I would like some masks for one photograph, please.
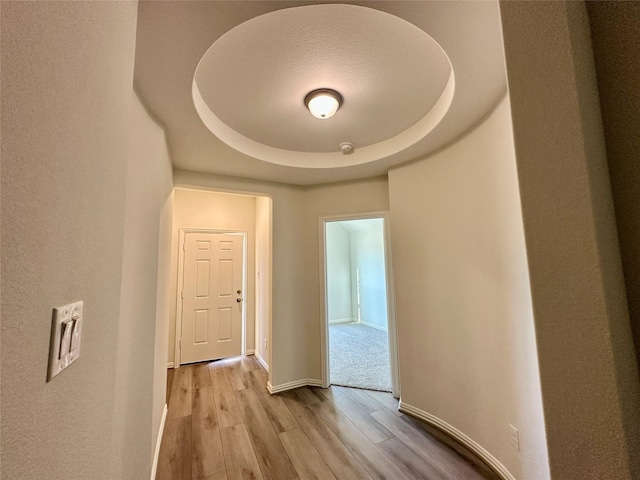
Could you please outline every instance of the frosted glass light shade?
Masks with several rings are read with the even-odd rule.
[[[332,117],[337,111],[341,105],[342,101],[341,95],[336,91],[328,89],[320,89],[310,92],[305,98],[305,103],[311,114],[317,118],[324,119]]]

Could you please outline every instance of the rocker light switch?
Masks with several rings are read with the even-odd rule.
[[[52,322],[49,361],[47,381],[51,380],[59,373],[73,363],[79,357],[82,325],[83,302],[82,301],[54,308]]]
[[[58,356],[59,359],[63,359],[70,351],[71,337],[71,333],[73,326],[74,321],[72,319],[61,324],[61,338]]]
[[[70,351],[74,353],[77,352],[79,353],[80,340],[81,326],[81,321],[79,317],[74,319],[73,329],[71,333],[71,340]]]

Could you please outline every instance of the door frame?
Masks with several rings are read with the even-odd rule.
[[[245,355],[246,351],[246,314],[247,254],[247,232],[240,230],[212,229],[199,228],[179,228],[178,257],[178,265],[177,270],[178,276],[176,296],[177,300],[176,307],[174,368],[179,368],[181,360],[181,346],[183,301],[182,293],[184,282],[184,267],[185,245],[186,234],[191,233],[228,234],[242,236],[243,243],[242,252],[242,281],[243,303],[241,325],[242,334],[241,343],[241,355]]]
[[[383,227],[385,264],[387,303],[387,322],[388,328],[390,373],[392,385],[392,393],[395,398],[400,398],[400,385],[396,318],[395,313],[395,297],[393,285],[393,273],[391,257],[389,211],[375,211],[355,214],[320,216],[319,221],[319,249],[320,297],[321,318],[323,322],[321,330],[322,378],[322,388],[330,387],[329,326],[327,315],[328,309],[326,263],[326,224],[330,222],[383,218]]]

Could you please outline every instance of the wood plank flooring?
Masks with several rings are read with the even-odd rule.
[[[459,445],[453,445],[458,452],[441,442],[449,440],[421,422],[397,411],[397,401],[389,394],[334,386],[328,389],[305,387],[271,396],[266,389],[267,375],[252,356],[186,366],[169,370],[167,391],[169,408],[158,463],[157,480],[370,480],[374,479],[403,480],[423,479],[434,480],[494,480],[498,478],[488,467]]]

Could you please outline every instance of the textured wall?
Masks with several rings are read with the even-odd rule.
[[[158,276],[156,302],[155,349],[154,361],[153,414],[151,429],[153,441],[152,445],[155,450],[161,418],[166,400],[166,388],[168,355],[167,346],[168,342],[169,322],[171,311],[171,301],[170,280],[171,266],[173,206],[174,196],[172,191],[164,203],[160,216],[158,252]]]
[[[591,1],[587,3],[590,22],[609,169],[626,287],[630,318],[634,335],[637,361],[640,367],[640,160],[640,80],[640,28],[640,2],[625,1]]]
[[[270,336],[271,318],[271,279],[272,275],[271,264],[271,212],[272,202],[270,198],[259,196],[255,199],[256,205],[256,327],[256,352],[265,363],[270,364],[270,345],[265,346],[265,340],[269,340]]]
[[[501,5],[517,164],[528,258],[551,473],[554,479],[639,479],[640,390],[626,303],[610,188],[586,6],[581,2],[505,2]]]
[[[388,189],[388,183],[386,178],[379,177],[355,182],[348,182],[309,188],[305,192],[305,203],[304,222],[302,228],[305,253],[305,267],[306,271],[304,296],[300,299],[307,307],[303,315],[307,322],[306,329],[308,354],[307,359],[307,367],[312,376],[307,378],[321,379],[321,330],[324,320],[320,315],[320,282],[319,261],[320,257],[319,244],[319,218],[323,216],[348,215],[379,211],[385,211],[389,210]]]
[[[351,258],[349,233],[339,224],[335,222],[330,222],[325,225],[326,252],[327,318],[329,322],[337,320],[346,321],[356,317],[352,316]]]
[[[387,291],[384,237],[384,224],[382,219],[368,221],[374,226],[361,230],[356,230],[350,234],[351,251],[353,259],[352,263],[354,271],[352,278],[356,278],[355,267],[359,271],[360,309],[361,321],[388,330],[387,307]]]
[[[392,254],[395,281],[397,326],[399,343],[402,402],[434,415],[465,434],[492,454],[519,480],[539,480],[549,478],[538,374],[533,320],[508,102],[504,99],[495,112],[482,124],[458,142],[428,158],[390,171],[389,178],[391,213]],[[519,430],[521,449],[519,453],[510,445],[509,423]]]
[[[159,246],[161,213],[173,188],[171,164],[163,130],[148,115],[135,94],[132,107],[126,195],[120,314],[116,371],[115,398],[114,440],[115,454],[120,470],[115,474],[118,479],[136,479],[148,477],[160,419],[165,403],[166,369],[166,341],[164,351],[157,352],[154,339],[159,335],[166,338],[167,310],[156,312],[158,284],[159,256]],[[166,282],[166,274],[159,279]]]
[[[137,2],[2,2],[2,67],[1,89],[2,111],[2,427],[2,476],[8,479],[113,480],[112,431],[115,418],[124,412],[114,410],[114,391],[118,344],[127,167]],[[50,382],[46,382],[52,307],[78,300],[84,300],[84,325],[81,358]]]

